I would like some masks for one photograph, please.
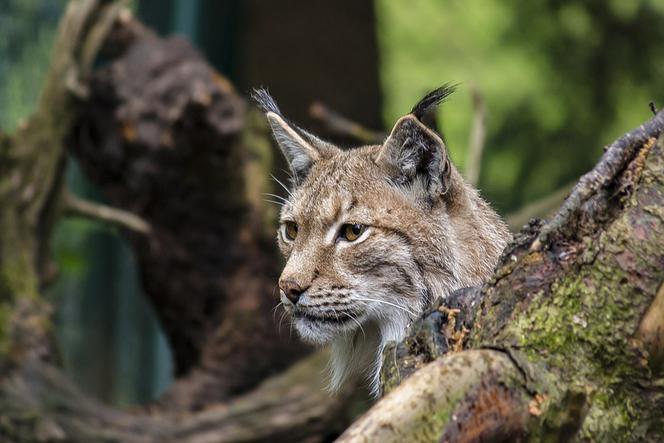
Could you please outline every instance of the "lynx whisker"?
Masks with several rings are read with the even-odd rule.
[[[292,318],[291,321],[289,323],[289,338],[292,338],[293,334],[293,327],[296,327],[295,322]]]
[[[359,328],[363,335],[363,337],[366,341],[366,335],[364,329],[359,321],[354,317],[350,314],[344,311],[341,311],[341,313],[347,316],[358,325]]]
[[[280,337],[281,335],[281,329],[282,323],[287,314],[287,310],[286,312],[285,308],[280,317],[278,325],[278,333]],[[292,321],[291,323],[291,334],[292,332]]]
[[[382,300],[365,297],[359,297],[356,299],[363,301],[377,302],[375,303],[385,304],[394,307],[403,311],[414,317],[418,315],[417,314],[403,306],[393,303]]]
[[[283,172],[290,180],[294,180],[293,174],[290,171],[283,168],[279,168],[279,170]]]
[[[281,300],[272,310],[272,315],[273,321],[276,321],[276,313],[278,308],[283,306],[283,302]]]
[[[287,192],[290,197],[294,197],[293,195],[286,185],[285,185],[278,179],[272,174],[270,174],[271,178],[277,183]]]
[[[265,196],[267,196],[272,197],[284,202],[284,203],[288,203],[289,200],[279,195],[270,193],[261,193]]]

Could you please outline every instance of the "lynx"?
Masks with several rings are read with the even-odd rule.
[[[446,298],[455,289],[481,284],[491,273],[510,236],[507,226],[475,189],[466,183],[449,158],[442,138],[422,122],[424,116],[449,96],[454,87],[444,86],[426,95],[407,115],[398,120],[383,144],[342,149],[318,138],[287,121],[270,95],[264,90],[254,91],[254,98],[265,113],[276,141],[290,166],[292,185],[281,209],[278,244],[287,261],[279,282],[281,301],[291,317],[298,335],[306,342],[331,345],[330,388],[334,392],[349,378],[361,374],[365,376],[374,395],[379,395],[379,376],[383,349],[388,342],[402,340],[409,325],[438,297]]]

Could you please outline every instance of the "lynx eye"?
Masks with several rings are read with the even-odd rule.
[[[291,221],[286,221],[282,226],[282,230],[284,238],[289,241],[294,241],[297,236],[298,231],[298,227],[296,223]]]
[[[340,237],[347,241],[352,242],[358,239],[366,230],[366,225],[360,224],[344,224],[341,228],[340,233]]]

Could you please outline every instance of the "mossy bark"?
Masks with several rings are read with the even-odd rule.
[[[640,324],[646,312],[653,303],[664,281],[664,137],[656,145],[654,139],[647,141],[609,188],[588,205],[599,216],[581,220],[574,236],[555,235],[546,250],[530,250],[514,255],[515,264],[503,265],[500,276],[488,290],[469,343],[471,347],[491,346],[518,350],[530,362],[546,365],[555,381],[555,390],[539,392],[548,399],[542,406],[543,416],[572,391],[584,396],[587,413],[577,436],[598,441],[617,440],[639,441],[664,439],[664,399],[659,385],[664,374],[653,371],[652,353],[639,335]],[[664,318],[660,318],[660,327],[664,329]],[[511,306],[509,313],[504,310],[504,305]]]

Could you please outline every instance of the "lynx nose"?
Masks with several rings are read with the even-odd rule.
[[[279,286],[286,296],[293,304],[297,304],[298,301],[301,295],[309,287],[301,287],[300,284],[292,280],[288,280],[284,281],[280,281]]]

